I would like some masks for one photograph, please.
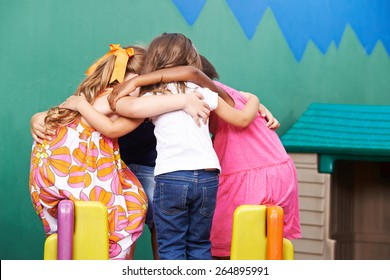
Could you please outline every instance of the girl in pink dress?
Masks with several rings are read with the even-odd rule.
[[[270,204],[282,206],[284,213],[284,237],[288,239],[301,238],[298,198],[298,185],[296,171],[293,161],[285,150],[276,132],[268,127],[266,119],[259,114],[247,128],[235,127],[218,118],[213,120],[216,124],[213,132],[213,144],[221,165],[221,171],[215,211],[211,231],[212,253],[213,257],[226,258],[230,256],[233,214],[235,209],[242,204]],[[246,103],[246,98],[242,93],[221,83],[216,81],[216,85],[224,89],[234,101],[234,107],[239,110],[243,108]],[[211,78],[217,78],[216,73],[210,74],[207,70],[211,67],[203,57],[202,63],[206,74]]]

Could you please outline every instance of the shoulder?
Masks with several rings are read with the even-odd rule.
[[[224,84],[218,81],[214,81],[215,84],[225,90],[229,95],[234,94],[240,93],[239,92],[238,90],[226,85],[227,84]]]
[[[208,88],[205,88],[198,85],[194,83],[190,82],[186,82],[186,88],[192,91],[196,91],[202,93],[203,95],[208,94],[206,95],[210,95],[217,94]]]

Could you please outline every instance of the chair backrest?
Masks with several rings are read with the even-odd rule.
[[[279,206],[272,205],[267,207],[266,219],[267,229],[267,250],[266,259],[271,260],[281,260],[283,257],[283,238],[284,216],[283,209]]]
[[[108,219],[107,208],[101,202],[93,201],[78,201],[62,200],[58,206],[58,233],[50,235],[45,241],[44,256],[45,260],[65,259],[84,260],[106,260],[109,258],[108,225]]]
[[[232,235],[231,253],[230,260],[274,260],[279,259],[290,260],[294,259],[294,250],[291,242],[283,237],[283,210],[281,207],[272,205],[242,205],[236,208],[234,213]]]

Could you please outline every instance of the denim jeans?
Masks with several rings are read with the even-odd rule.
[[[194,260],[199,259],[206,260],[211,259],[211,250],[210,233],[213,216],[215,208],[219,177],[219,171],[215,171],[196,170],[194,171],[177,171],[159,175],[155,177],[156,183],[154,194],[154,220],[156,228],[158,245],[158,252],[161,260],[186,259]]]
[[[128,164],[128,166],[138,179],[142,185],[148,199],[148,207],[147,214],[145,222],[149,229],[152,229],[154,225],[153,216],[153,195],[155,186],[154,173],[154,167],[147,166],[136,164]]]

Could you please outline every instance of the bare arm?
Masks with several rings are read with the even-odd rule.
[[[146,118],[156,116],[165,113],[178,110],[183,110],[191,116],[200,127],[200,123],[199,119],[203,119],[206,123],[210,112],[208,104],[202,100],[204,95],[197,93],[192,94],[180,94],[158,95],[145,96],[137,98],[135,97],[125,97],[120,99],[117,103],[116,112],[123,116],[133,118]]]
[[[164,82],[164,83],[182,81],[187,81],[192,82],[202,87],[206,87],[213,91],[218,93],[222,95],[223,99],[227,100],[230,98],[223,89],[216,86],[212,80],[207,77],[203,72],[195,67],[191,66],[179,66],[175,67],[162,69],[149,73],[138,76],[126,81],[115,87],[109,97],[109,103],[111,108],[115,109],[117,101],[121,98],[124,97],[133,91],[138,87]]]
[[[246,104],[242,110],[238,110],[232,107],[228,104],[220,97],[219,98],[217,107],[214,111],[220,118],[229,123],[233,125],[241,128],[245,128],[254,120],[258,113],[259,109],[259,100],[256,95],[250,94],[247,100]]]
[[[59,107],[74,110],[79,112],[87,121],[93,128],[100,132],[104,135],[111,138],[117,138],[126,134],[132,131],[140,125],[143,121],[143,119],[131,119],[123,117],[119,117],[113,120],[97,110],[86,100],[84,95],[79,96],[73,96],[69,97],[66,101],[62,103]]]
[[[259,112],[262,117],[266,120],[267,120],[267,127],[273,130],[275,130],[279,128],[280,127],[280,123],[279,122],[267,108],[262,104],[260,104],[259,107]],[[247,92],[240,91],[240,95],[241,93],[245,98],[249,98],[252,94]]]

